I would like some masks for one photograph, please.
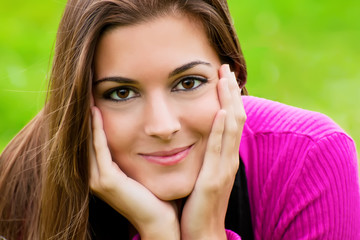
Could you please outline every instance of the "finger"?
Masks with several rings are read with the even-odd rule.
[[[89,129],[90,127],[90,137],[88,142],[89,154],[89,171],[90,177],[89,175],[90,181],[90,182],[96,178],[97,178],[98,174],[98,168],[96,160],[95,152],[93,144],[93,130],[92,126],[93,118],[91,115],[89,123],[90,123]],[[91,187],[91,184],[90,185]]]
[[[241,124],[242,122],[242,118],[245,113],[242,101],[241,94],[241,90],[238,85],[236,79],[235,73],[230,71],[229,65],[223,65],[220,70],[220,75],[222,78],[226,78],[228,80],[229,88],[231,96],[231,101],[236,119],[237,123]]]
[[[229,86],[233,100],[234,104],[234,112],[236,116],[236,120],[240,123],[242,123],[244,119],[243,118],[244,114],[246,116],[242,100],[241,93],[242,89],[240,89],[237,83],[235,74],[233,73],[235,72],[231,72],[230,75],[228,72],[229,80]]]
[[[95,152],[96,160],[96,162],[98,169],[100,175],[105,174],[106,174],[106,170],[111,168],[113,163],[112,160],[110,151],[107,144],[107,141],[105,133],[103,129],[103,124],[101,115],[100,110],[96,107],[92,107],[92,112],[93,116],[92,120],[93,134],[93,144]]]
[[[91,115],[89,123],[90,134],[89,143],[88,141],[89,155],[89,161],[90,167],[89,165],[90,173],[90,180],[93,179],[98,176],[98,168],[96,160],[95,152],[93,144],[93,120],[94,116],[92,108],[94,107],[94,98],[91,90],[90,99],[90,111]]]
[[[237,142],[237,137],[239,133],[238,130],[238,125],[236,121],[234,110],[234,101],[233,96],[230,90],[229,83],[231,77],[231,73],[228,65],[223,65],[220,70],[220,74],[221,78],[218,85],[218,91],[221,108],[226,110],[225,128],[224,132],[223,143],[223,153],[225,158],[228,158],[232,156],[235,150]]]
[[[233,108],[235,120],[237,124],[239,134],[236,135],[235,145],[237,149],[238,148],[240,144],[242,130],[246,120],[246,115],[241,95],[241,90],[238,85],[237,83],[235,74],[231,71],[229,82],[229,86],[232,98]]]
[[[222,147],[222,143],[225,125],[225,121],[226,117],[227,114],[225,110],[221,109],[217,113],[215,117],[213,125],[210,133],[204,158],[203,168],[204,172],[208,172],[209,169],[211,173],[216,171],[211,171],[211,169],[216,170],[218,165],[219,160],[221,156]]]

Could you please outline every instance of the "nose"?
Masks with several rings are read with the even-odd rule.
[[[166,98],[161,96],[158,96],[151,99],[150,103],[148,104],[144,121],[145,121],[145,133],[150,136],[158,138],[164,140],[170,140],[174,135],[174,134],[180,130],[181,126],[180,122],[174,110],[168,102]]]

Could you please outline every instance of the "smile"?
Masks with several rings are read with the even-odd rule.
[[[177,148],[170,151],[161,151],[143,154],[138,154],[140,155],[148,161],[157,164],[161,165],[168,166],[174,165],[180,162],[187,157],[187,156],[192,148],[193,144],[189,146],[181,148]]]

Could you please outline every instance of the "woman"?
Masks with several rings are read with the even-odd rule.
[[[8,239],[169,239],[237,239],[239,234],[242,239],[296,239],[300,238],[355,239],[359,236],[360,199],[355,148],[352,140],[344,132],[325,116],[262,99],[239,96],[245,94],[246,70],[244,61],[225,1],[132,0],[126,1],[69,0],[59,28],[47,102],[44,108],[10,143],[1,155],[0,166],[0,234]]]

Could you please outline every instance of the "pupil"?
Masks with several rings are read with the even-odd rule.
[[[184,88],[189,89],[193,87],[194,85],[194,81],[192,80],[184,80],[182,84]]]
[[[129,90],[125,89],[121,89],[117,91],[117,94],[119,98],[125,98],[129,96]]]

